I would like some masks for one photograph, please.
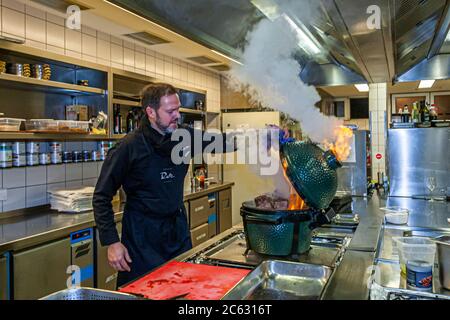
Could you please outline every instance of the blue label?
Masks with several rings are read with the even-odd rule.
[[[421,289],[431,289],[432,287],[432,271],[420,272],[409,269],[407,269],[407,283],[409,286]]]
[[[217,220],[216,214],[215,213],[211,215],[208,217],[208,223],[210,224],[216,222]]]

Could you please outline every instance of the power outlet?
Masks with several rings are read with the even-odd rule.
[[[0,189],[0,201],[6,201],[7,199],[7,189]]]

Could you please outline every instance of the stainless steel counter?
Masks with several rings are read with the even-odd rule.
[[[49,205],[41,207],[21,210],[12,215],[7,218],[0,218],[0,253],[15,250],[19,250],[57,239],[67,236],[72,232],[95,226],[93,212],[82,213],[78,214],[63,214],[51,209]],[[235,184],[226,182],[221,184],[215,184],[210,186],[206,189],[194,191],[186,192],[185,197],[186,201],[228,188]],[[115,218],[116,222],[121,221],[123,212],[123,206],[115,205],[114,210],[116,213]]]

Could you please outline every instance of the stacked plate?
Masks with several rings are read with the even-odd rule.
[[[7,73],[17,75],[22,76],[23,70],[23,66],[22,64],[14,63],[7,63],[6,68]]]
[[[64,189],[60,189],[49,191],[50,199],[51,209],[61,212],[74,213],[78,213],[87,211],[91,211],[93,209],[92,204],[93,195],[95,188],[93,187],[78,187],[80,188]]]

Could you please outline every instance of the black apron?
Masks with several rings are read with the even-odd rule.
[[[122,224],[122,242],[127,249],[132,260],[130,267],[132,272],[119,272],[117,285],[121,286],[145,274],[173,258],[192,248],[190,233],[183,201],[184,179],[188,169],[188,165],[174,165],[169,156],[159,155],[141,134],[142,139],[151,156],[143,159],[142,163],[138,165],[134,174],[143,183],[138,197],[132,193],[127,195],[127,202],[125,206]]]

